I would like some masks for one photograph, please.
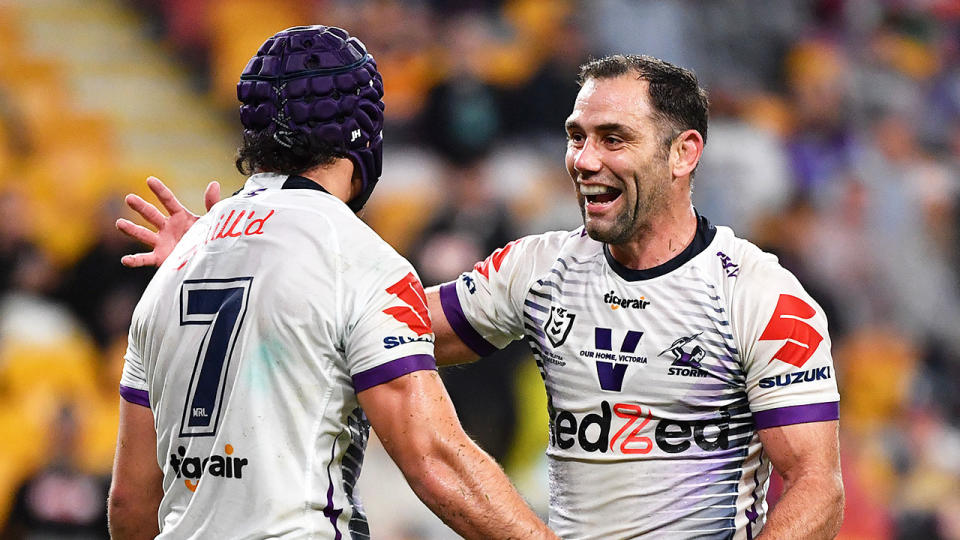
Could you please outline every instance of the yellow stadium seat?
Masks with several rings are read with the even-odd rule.
[[[250,58],[264,41],[275,33],[288,27],[307,24],[313,19],[306,3],[287,0],[279,0],[267,3],[259,0],[210,0],[209,17],[211,40],[212,93],[215,100],[226,107],[236,105],[236,85],[242,72]]]

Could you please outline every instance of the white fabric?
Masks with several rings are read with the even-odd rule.
[[[549,478],[551,497],[550,526],[563,538],[624,538],[648,535],[653,538],[742,537],[759,534],[766,516],[765,496],[771,468],[756,434],[755,421],[763,427],[835,419],[838,395],[824,313],[778,261],[724,227],[713,229],[702,219],[699,235],[704,239],[702,250],[671,271],[639,273],[615,267],[600,244],[578,230],[529,236],[511,244],[440,290],[445,314],[460,337],[479,352],[525,337],[544,376],[550,409]],[[810,356],[805,345],[817,347]]]
[[[433,334],[421,315],[422,291],[411,266],[331,194],[311,189],[282,189],[286,176],[262,174],[251,177],[240,193],[221,202],[191,228],[152,280],[134,313],[120,393],[129,400],[148,395],[158,435],[157,461],[164,472],[164,495],[160,508],[161,538],[367,537],[366,521],[353,491],[369,429],[354,392],[415,370],[433,368]],[[205,382],[199,374],[204,365],[213,376]],[[227,359],[222,372],[216,369],[218,358]]]

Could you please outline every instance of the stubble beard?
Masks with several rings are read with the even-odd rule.
[[[643,234],[652,230],[652,218],[667,207],[667,188],[665,182],[656,182],[644,193],[638,174],[634,172],[633,181],[637,189],[636,199],[633,205],[626,208],[615,217],[613,224],[608,227],[604,227],[596,222],[588,220],[584,204],[583,197],[579,197],[580,209],[587,234],[591,239],[611,245],[623,244]],[[621,196],[626,196],[626,191]]]

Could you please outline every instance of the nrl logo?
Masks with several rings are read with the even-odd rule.
[[[575,318],[575,314],[562,307],[551,306],[550,313],[543,328],[550,342],[554,347],[558,347],[563,344],[571,330],[573,322]]]

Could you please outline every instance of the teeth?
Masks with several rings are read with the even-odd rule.
[[[581,193],[586,196],[600,195],[615,192],[616,190],[610,187],[602,185],[587,185],[581,184],[580,189]]]

